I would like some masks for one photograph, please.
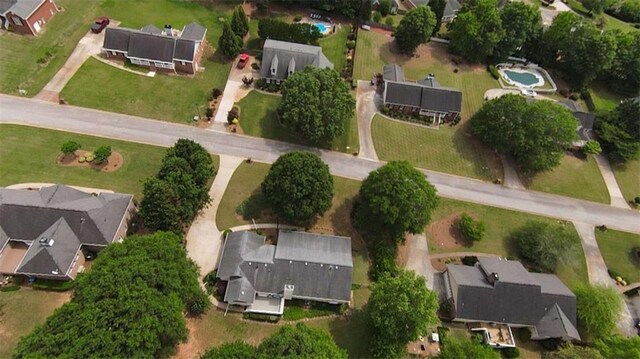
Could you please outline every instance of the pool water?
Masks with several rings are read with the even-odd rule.
[[[314,26],[323,34],[327,32],[327,26],[325,24],[321,23],[315,23]]]
[[[527,86],[538,84],[539,80],[537,76],[531,73],[523,72],[517,72],[508,70],[504,70],[505,75],[511,80],[521,84]]]

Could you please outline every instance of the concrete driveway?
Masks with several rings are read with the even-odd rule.
[[[85,61],[91,56],[100,54],[104,39],[105,30],[99,34],[95,34],[88,30],[86,35],[81,39],[76,47],[63,66],[45,86],[35,97],[37,99],[58,103],[59,99],[59,94],[73,76]],[[116,27],[120,22],[112,20],[108,27]]]
[[[378,160],[372,137],[371,128],[372,120],[378,109],[382,104],[382,100],[375,90],[375,86],[371,86],[370,82],[359,80],[356,92],[356,102],[357,118],[359,142],[360,149],[358,155],[360,157],[374,160]]]
[[[235,59],[222,95],[222,98],[218,106],[214,119],[214,124],[219,129],[225,124],[227,123],[227,117],[228,113],[232,108],[234,104],[246,96],[253,88],[253,86],[246,87],[242,81],[242,77],[253,77],[256,81],[259,77],[259,72],[251,68],[251,64],[256,61],[254,57],[250,57],[249,61],[243,69],[238,69],[237,66],[238,58]]]

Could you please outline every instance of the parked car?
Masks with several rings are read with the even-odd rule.
[[[521,94],[527,97],[536,97],[537,95],[538,94],[534,91],[530,89],[522,89],[521,92]]]
[[[94,22],[91,27],[91,31],[94,33],[99,34],[105,28],[109,25],[110,21],[108,17],[101,17]]]
[[[244,53],[239,56],[239,59],[237,66],[238,69],[243,69],[246,65],[247,64],[249,59],[249,55]]]

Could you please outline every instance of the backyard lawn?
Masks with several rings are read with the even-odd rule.
[[[18,95],[17,88],[19,87],[27,91],[27,96],[35,96],[62,66],[75,47],[77,43],[88,31],[89,25],[99,12],[100,1],[85,1],[57,0],[56,5],[65,9],[64,11],[57,13],[38,36],[25,36],[3,31],[0,37],[0,86],[0,92]]]
[[[181,123],[190,123],[194,115],[203,115],[208,96],[214,87],[223,89],[231,67],[231,62],[223,61],[210,46],[216,47],[222,28],[222,22],[230,13],[231,5],[216,4],[216,9],[194,2],[179,2],[167,0],[151,0],[128,2],[110,0],[103,2],[101,10],[103,14],[120,21],[122,27],[140,28],[149,23],[159,26],[169,23],[178,29],[195,20],[207,28],[207,38],[209,45],[201,63],[205,70],[193,77],[158,74],[152,78],[127,72],[90,58],[78,71],[63,90],[60,96],[71,104],[81,106]]]
[[[251,136],[266,138],[305,145],[310,145],[302,137],[290,131],[280,123],[277,117],[276,111],[280,101],[280,97],[276,95],[268,94],[256,91],[251,91],[246,97],[236,104],[240,109],[240,125],[244,133]],[[348,122],[343,135],[336,139],[330,147],[333,150],[350,153],[359,151],[357,124],[355,116]]]
[[[595,81],[589,87],[592,99],[596,108],[597,112],[611,110],[615,108],[625,96],[617,94],[607,87],[607,85],[601,82]]]
[[[372,135],[377,155],[382,160],[407,160],[417,167],[485,180],[493,180],[497,178],[502,178],[502,167],[499,159],[490,151],[484,148],[465,132],[464,124],[460,124],[455,127],[443,126],[436,130],[388,119],[380,115],[375,115],[372,126]]]
[[[165,148],[51,130],[22,126],[5,124],[0,126],[0,160],[0,187],[17,183],[32,182],[61,183],[73,185],[109,189],[118,192],[134,194],[139,200],[142,195],[142,181],[148,177],[155,175],[160,166],[163,157],[165,153]],[[56,159],[60,152],[61,144],[69,140],[73,140],[81,144],[83,149],[92,150],[103,145],[110,145],[114,151],[123,154],[124,162],[121,168],[113,172],[99,172],[89,168],[81,167],[64,167],[56,164]]]
[[[633,248],[640,248],[640,235],[636,234],[611,230],[604,232],[596,230],[596,237],[600,251],[609,269],[618,273],[623,276],[627,283],[640,282],[640,263],[638,258],[634,258],[632,251]]]
[[[20,337],[29,333],[37,326],[45,322],[46,318],[55,310],[70,299],[70,292],[57,292],[41,291],[23,287],[20,290],[12,292],[0,292],[0,344],[0,358],[10,358],[13,351],[18,343]]]
[[[563,157],[560,165],[552,170],[536,174],[533,178],[524,181],[529,189],[593,201],[608,204],[610,203],[610,198],[606,186],[595,159],[590,155],[585,159],[576,157],[574,154],[566,153]]]
[[[427,234],[430,252],[435,253],[464,252],[476,252],[496,254],[505,257],[517,257],[516,247],[507,239],[512,231],[533,220],[557,224],[561,222],[557,220],[524,213],[449,199],[441,198],[441,202],[432,217],[431,224],[427,229]],[[587,282],[587,270],[583,252],[578,235],[571,223],[566,223],[571,229],[574,234],[575,247],[571,253],[565,253],[557,274],[568,287],[573,288],[578,284]],[[486,231],[483,240],[468,245],[464,240],[465,245],[452,245],[444,243],[444,239],[438,239],[433,236],[445,236],[450,237],[452,233],[459,235],[452,217],[462,213],[462,211],[485,223]],[[442,232],[442,228],[446,228],[446,232]]]
[[[347,36],[350,31],[350,26],[347,24],[343,24],[338,28],[336,32],[325,37],[319,40],[319,42],[324,54],[333,64],[336,71],[340,72],[344,66],[346,59],[346,53],[345,55],[346,48]]]
[[[622,192],[624,197],[627,201],[631,201],[635,199],[635,197],[640,196],[640,160],[633,160],[621,165],[612,165],[612,166],[616,180]]]

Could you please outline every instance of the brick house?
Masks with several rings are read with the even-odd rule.
[[[54,0],[0,0],[0,28],[5,29],[12,28],[16,33],[28,35],[35,35],[42,30],[42,26],[50,20],[58,10],[55,4]]]
[[[150,24],[145,26],[139,30],[124,28],[106,28],[103,49],[106,58],[127,59],[134,64],[147,67],[154,71],[179,72],[194,74],[198,71],[198,64],[203,54],[206,40],[205,36],[207,29],[194,22],[185,26],[182,31],[177,31],[167,24],[162,30]]]

